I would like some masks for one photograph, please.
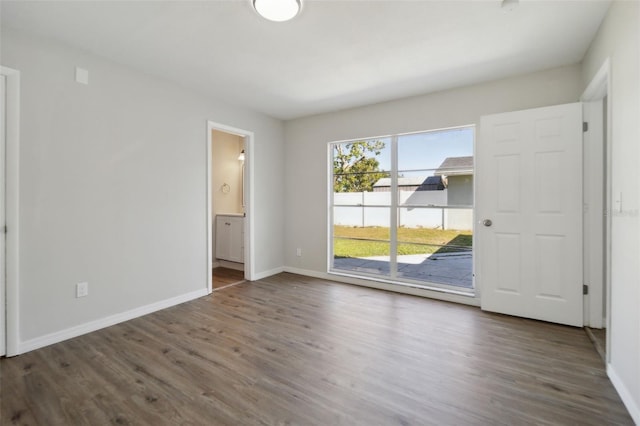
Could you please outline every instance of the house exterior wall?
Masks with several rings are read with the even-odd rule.
[[[463,176],[447,176],[448,184],[448,206],[473,206],[473,175],[465,175]]]
[[[447,176],[448,186],[448,196],[447,205],[452,206],[473,206],[473,175],[464,175],[460,176]],[[462,230],[473,230],[473,208],[467,209],[450,209],[446,211],[445,226],[446,229]]]

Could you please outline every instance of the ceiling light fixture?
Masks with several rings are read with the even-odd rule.
[[[294,18],[299,12],[301,8],[301,0],[253,0],[253,4],[254,8],[260,15],[266,19],[277,22],[283,22]]]

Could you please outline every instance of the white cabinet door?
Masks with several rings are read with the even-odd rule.
[[[582,266],[582,106],[578,103],[494,115],[482,117],[480,138],[476,151],[476,217],[479,221],[475,234],[477,269],[476,281],[481,294],[481,307],[485,310],[581,327],[583,323]]]
[[[243,242],[244,238],[244,217],[230,217],[231,229],[229,243],[230,260],[236,262],[242,263],[244,260],[244,246]]]
[[[244,246],[243,242],[244,236],[244,218],[235,216],[225,216],[221,215],[216,217],[216,258],[229,261],[243,263],[244,259]]]

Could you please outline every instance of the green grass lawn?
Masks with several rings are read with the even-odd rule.
[[[470,248],[472,244],[472,231],[463,231],[417,228],[398,228],[398,255],[423,254],[454,252]],[[367,241],[371,240],[388,240],[390,235],[389,228],[379,227],[360,227],[334,226],[334,257],[356,257],[389,256],[389,243],[384,241]]]

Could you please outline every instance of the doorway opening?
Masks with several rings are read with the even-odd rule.
[[[18,321],[18,311],[19,301],[18,297],[19,233],[19,188],[18,184],[19,152],[19,124],[20,110],[19,106],[20,80],[20,72],[10,68],[0,66],[0,71],[4,84],[4,91],[1,98],[3,122],[0,131],[3,140],[1,146],[2,156],[0,163],[2,186],[2,204],[1,213],[3,217],[0,223],[3,248],[0,264],[0,355],[13,356],[19,354]]]
[[[329,145],[329,161],[332,166],[329,213],[331,220],[329,228],[329,272],[344,275],[377,280],[400,285],[473,295],[473,205],[474,185],[473,180],[474,126],[455,128],[342,142],[334,142]]]
[[[251,160],[254,133],[208,121],[207,160],[208,246],[208,291],[213,291],[221,287],[252,279],[253,275],[252,239],[252,184],[253,168]]]
[[[4,207],[5,197],[4,191],[5,185],[5,180],[4,167],[5,163],[6,129],[6,76],[0,73],[0,225],[4,224],[5,206]],[[6,317],[5,308],[6,304],[5,261],[5,244],[4,231],[0,237],[0,356],[6,355]]]
[[[611,185],[611,155],[612,151],[609,124],[611,120],[611,100],[609,92],[609,63],[607,59],[582,95],[584,120],[586,124],[584,136],[584,202],[585,206],[584,217],[584,281],[588,287],[584,302],[585,322],[587,334],[593,342],[596,349],[607,364],[610,356],[608,351],[610,339],[608,331],[611,327],[610,302],[611,286],[610,273],[611,251],[611,215],[613,208]]]

